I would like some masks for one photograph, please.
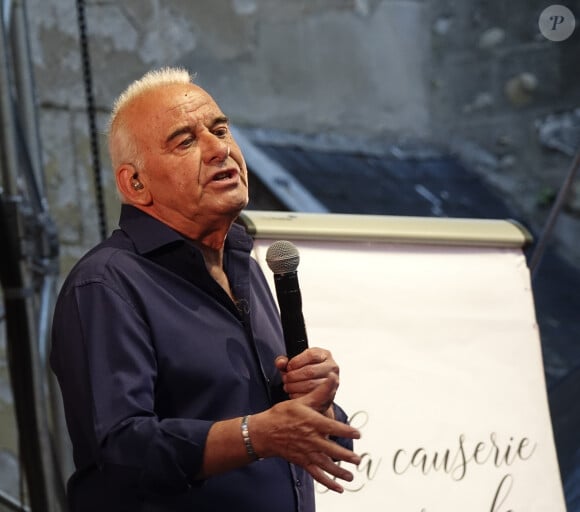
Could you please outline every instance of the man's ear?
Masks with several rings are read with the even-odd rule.
[[[132,164],[121,164],[116,171],[116,178],[117,186],[122,195],[129,203],[144,206],[151,204],[151,196],[146,181],[141,179],[140,175]]]

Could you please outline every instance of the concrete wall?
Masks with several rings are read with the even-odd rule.
[[[535,0],[237,0],[86,0],[86,11],[95,98],[99,112],[98,125],[103,131],[111,102],[127,83],[150,68],[170,64],[183,64],[198,74],[197,82],[208,89],[237,125],[316,136],[336,134],[351,142],[378,141],[387,149],[391,144],[432,145],[456,151],[474,168],[505,193],[536,227],[541,227],[547,213],[546,205],[560,184],[571,158],[540,145],[537,126],[552,112],[572,112],[580,97],[578,73],[570,69],[578,54],[578,35],[562,43],[552,43],[539,34],[537,20],[546,3]],[[35,73],[41,108],[40,117],[50,202],[60,228],[65,269],[98,238],[92,176],[75,0],[32,0],[27,2]],[[102,158],[110,227],[115,225],[118,209],[102,138]],[[569,231],[579,228],[577,211],[570,210],[558,227],[560,241],[580,257],[580,248],[569,242]]]

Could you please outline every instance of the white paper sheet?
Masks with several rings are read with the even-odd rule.
[[[346,492],[341,495],[317,489],[318,512],[362,511],[417,512],[565,512],[565,507],[549,415],[541,355],[528,269],[520,249],[440,247],[360,243],[294,242],[300,252],[299,279],[310,346],[322,346],[331,350],[341,369],[341,384],[336,400],[352,417],[352,423],[361,429],[363,438],[355,443],[355,450],[364,456],[353,483],[345,483]],[[263,257],[272,240],[257,240],[255,254],[273,288],[273,279]]]

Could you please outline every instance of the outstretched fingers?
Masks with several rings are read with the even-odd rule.
[[[316,454],[312,454],[312,458],[316,461],[309,464],[305,467],[315,480],[329,489],[338,493],[342,493],[344,489],[342,485],[338,481],[338,479],[349,482],[353,480],[353,474],[338,463],[335,462],[328,457],[321,453]]]

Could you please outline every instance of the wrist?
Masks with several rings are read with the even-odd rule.
[[[253,444],[249,426],[251,415],[245,415],[242,419],[240,425],[240,430],[242,438],[245,448],[248,457],[254,461],[263,460],[258,455]]]

